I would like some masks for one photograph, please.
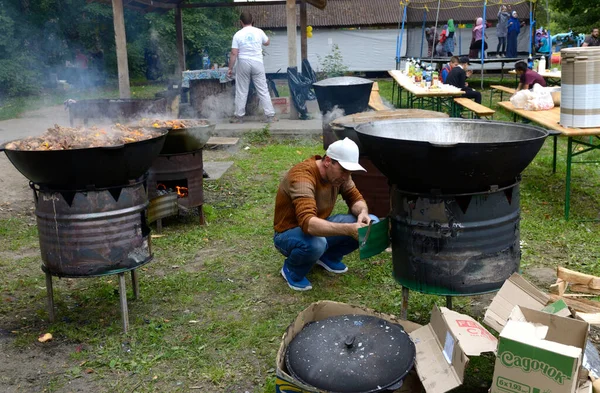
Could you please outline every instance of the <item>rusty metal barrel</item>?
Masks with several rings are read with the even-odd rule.
[[[510,186],[478,193],[446,195],[417,194],[397,189],[392,190],[391,234],[392,242],[393,274],[397,282],[410,289],[424,293],[449,296],[481,294],[498,290],[509,276],[518,270],[520,262],[520,239],[519,230],[520,212],[519,183]]]
[[[44,189],[33,186],[36,197],[36,214],[41,253],[43,264],[42,269],[52,275],[62,277],[80,277],[99,276],[120,273],[135,269],[151,260],[150,230],[146,222],[147,194],[144,184],[140,183],[134,185],[101,190],[83,191],[60,191]]]

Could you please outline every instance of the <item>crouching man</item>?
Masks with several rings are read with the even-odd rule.
[[[315,264],[333,273],[344,273],[349,269],[342,261],[343,257],[358,248],[358,228],[366,226],[372,221],[377,223],[379,218],[368,214],[367,204],[351,179],[351,173],[355,171],[366,171],[359,163],[359,151],[357,145],[351,140],[347,138],[330,144],[324,157],[315,155],[292,167],[281,182],[276,197],[274,220],[274,246],[286,257],[281,272],[289,287],[295,290],[304,291],[312,289],[311,282],[305,277]],[[342,196],[352,214],[339,214],[331,216],[338,196]]]

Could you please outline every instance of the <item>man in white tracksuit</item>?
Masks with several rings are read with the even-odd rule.
[[[228,76],[232,75],[234,66],[237,65],[236,72],[235,116],[232,122],[241,123],[244,115],[249,89],[250,81],[253,81],[262,107],[268,123],[276,120],[275,113],[267,87],[262,51],[262,45],[268,46],[271,42],[263,30],[252,26],[253,21],[252,16],[249,12],[242,12],[240,16],[240,21],[243,28],[236,33],[233,38],[228,72]]]

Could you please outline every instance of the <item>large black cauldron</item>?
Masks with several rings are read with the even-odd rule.
[[[506,186],[514,183],[516,178],[531,162],[542,146],[548,134],[546,130],[534,126],[505,122],[457,119],[409,119],[401,120],[377,121],[360,125],[355,129],[366,153],[378,169],[387,177],[391,184],[395,184],[401,189],[414,192],[458,193],[487,191],[493,186]]]
[[[29,151],[7,149],[0,145],[0,151],[4,151],[11,162],[25,177],[34,183],[49,186],[55,189],[68,190],[83,190],[93,188],[105,188],[125,185],[131,180],[137,179],[145,174],[161,151],[167,135],[167,130],[156,130],[162,135],[150,139],[114,146],[61,150]]]
[[[355,77],[333,77],[317,82],[313,84],[320,111],[324,115],[331,111],[336,107],[344,111],[345,115],[361,112],[367,110],[373,81],[367,79]]]

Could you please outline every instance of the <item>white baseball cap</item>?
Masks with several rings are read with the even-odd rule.
[[[329,145],[329,146],[325,154],[332,159],[338,161],[343,168],[349,171],[367,171],[359,163],[359,149],[355,142],[346,137],[342,140],[339,140]]]

